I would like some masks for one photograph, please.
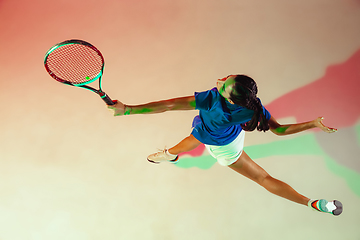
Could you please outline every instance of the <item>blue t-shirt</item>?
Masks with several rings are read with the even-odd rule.
[[[237,137],[242,130],[240,125],[250,121],[254,113],[254,111],[238,105],[229,103],[225,98],[221,96],[216,87],[212,89],[204,92],[195,92],[196,109],[199,109],[199,115],[194,118],[192,135],[201,142],[208,145],[215,145],[220,146],[229,144]],[[271,116],[269,112],[263,106],[263,111],[266,118],[269,120]]]

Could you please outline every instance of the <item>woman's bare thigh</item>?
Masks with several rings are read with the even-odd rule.
[[[261,184],[264,179],[270,175],[261,167],[257,164],[243,151],[241,155],[237,161],[231,165],[229,165],[230,168],[244,176],[260,184]]]

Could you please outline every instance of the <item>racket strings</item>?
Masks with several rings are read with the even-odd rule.
[[[73,84],[85,84],[97,79],[102,73],[103,65],[103,59],[101,55],[95,50],[90,47],[84,45],[76,44],[67,44],[59,47],[50,53],[47,59],[46,63],[52,75],[55,75],[57,80],[61,81],[64,80],[72,83]]]

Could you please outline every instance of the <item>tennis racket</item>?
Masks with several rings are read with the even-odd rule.
[[[45,68],[52,78],[59,82],[69,85],[86,89],[91,91],[97,94],[105,101],[107,105],[113,105],[114,103],[106,93],[102,91],[101,80],[104,68],[104,59],[100,51],[95,47],[86,41],[73,39],[62,42],[55,45],[47,51],[44,61]],[[97,80],[99,80],[99,89],[96,89],[87,85]]]

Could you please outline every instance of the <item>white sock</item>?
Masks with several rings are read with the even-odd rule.
[[[178,156],[170,153],[169,153],[168,149],[166,149],[166,154],[173,157],[177,157]]]

